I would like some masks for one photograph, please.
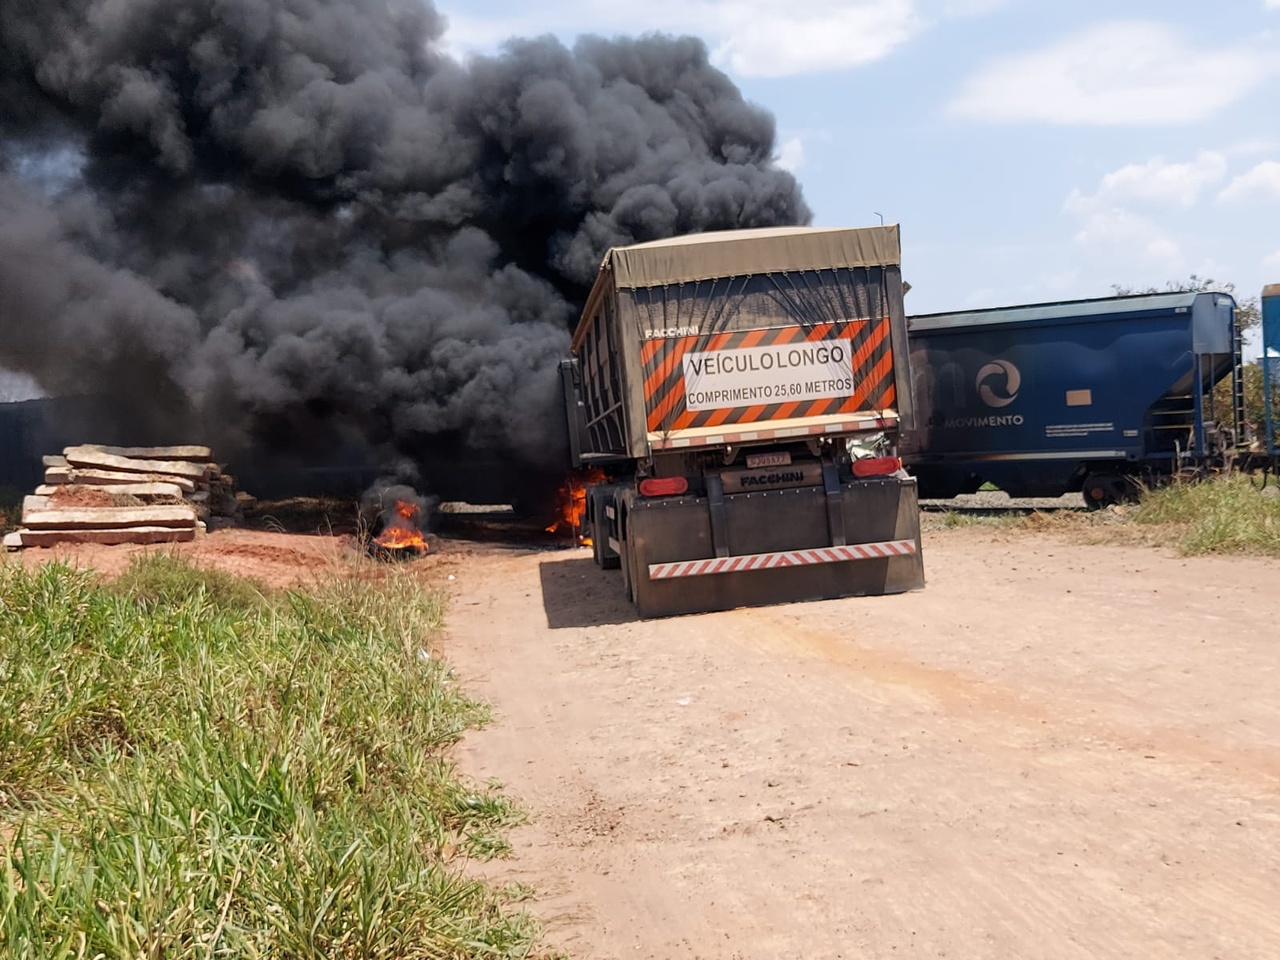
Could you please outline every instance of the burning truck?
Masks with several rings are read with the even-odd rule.
[[[624,589],[644,618],[799,600],[896,593],[924,586],[916,484],[903,470],[895,448],[899,431],[911,425],[913,413],[897,226],[860,229],[776,228],[706,233],[611,249],[604,259],[561,368],[574,468],[595,478],[582,492],[582,527],[600,567],[621,569]],[[852,457],[851,446],[878,437],[877,455]]]

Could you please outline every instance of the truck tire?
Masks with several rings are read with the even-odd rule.
[[[597,566],[603,569],[617,569],[621,562],[608,543],[611,526],[606,510],[614,505],[614,487],[595,486],[588,491],[589,507],[587,514],[589,525],[587,532],[592,539],[593,557]]]
[[[614,497],[613,504],[617,515],[615,523],[619,547],[618,554],[618,564],[621,570],[625,595],[628,603],[635,603],[635,592],[633,580],[632,545],[628,535],[626,509],[621,497]]]
[[[613,551],[609,543],[609,538],[611,534],[611,526],[607,516],[603,516],[603,512],[598,521],[594,535],[598,551],[598,562],[602,569],[610,570],[619,568],[622,564],[621,559],[618,554]]]

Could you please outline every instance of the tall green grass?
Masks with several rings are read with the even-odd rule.
[[[402,573],[377,583],[341,579],[312,592],[272,595],[253,585],[161,557],[139,561],[115,586],[56,563],[32,570],[0,561],[0,955],[9,958],[165,958],[445,958],[526,956],[536,935],[530,920],[460,869],[465,856],[488,857],[505,851],[502,829],[518,815],[494,787],[463,782],[448,759],[447,748],[486,715],[461,694],[429,644],[444,615],[440,598]]]
[[[1261,480],[1238,474],[1195,483],[1178,483],[1146,493],[1132,517],[1139,524],[1170,525],[1180,529],[1179,548],[1185,554],[1238,553],[1280,556],[1280,497],[1265,495],[1261,490]]]

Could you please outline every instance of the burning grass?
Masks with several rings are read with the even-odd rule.
[[[501,896],[462,874],[457,855],[492,856],[506,849],[500,828],[516,819],[511,803],[493,789],[462,781],[448,758],[448,747],[486,714],[458,692],[430,645],[444,613],[441,598],[404,573],[389,571],[376,582],[339,579],[313,591],[276,594],[166,558],[141,561],[114,585],[54,562],[33,570],[0,560],[0,798],[0,953],[7,957],[204,958],[216,956],[438,958],[526,956],[534,937],[532,923]]]

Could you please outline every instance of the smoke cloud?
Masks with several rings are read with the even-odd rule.
[[[690,38],[583,39],[570,49],[550,38],[511,41],[501,55],[459,63],[438,49],[445,21],[421,0],[0,0],[0,367],[29,374],[47,391],[151,399],[173,415],[242,440],[301,444],[330,430],[356,435],[372,449],[429,459],[446,447],[546,469],[564,464],[563,420],[555,371],[582,301],[608,247],[686,232],[807,222],[809,214],[793,176],[774,166],[775,124],[710,63],[703,43]]]

